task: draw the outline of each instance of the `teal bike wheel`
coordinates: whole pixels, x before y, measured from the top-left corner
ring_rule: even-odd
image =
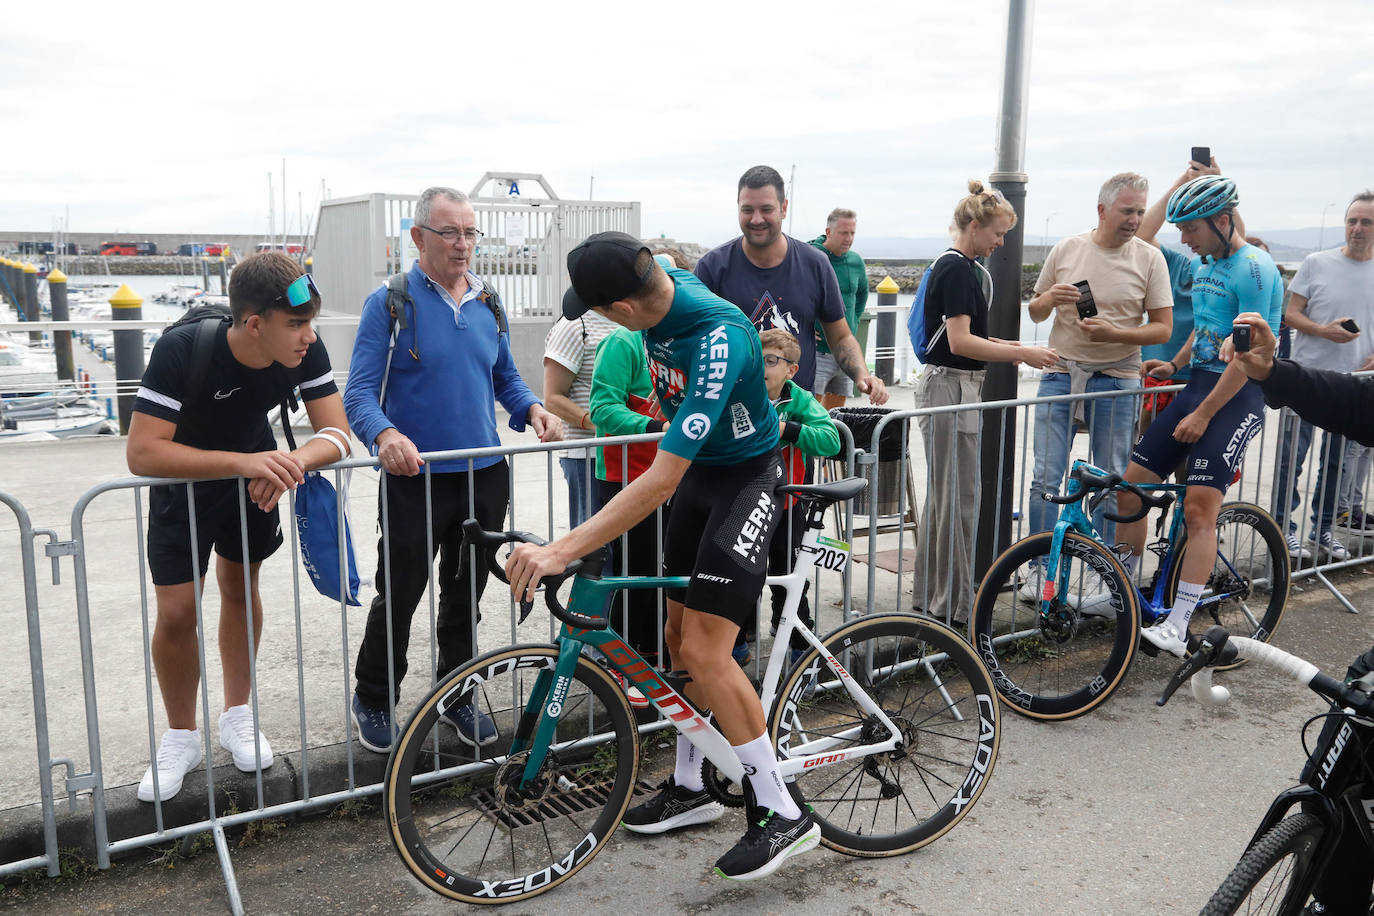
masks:
[[[1118,559],[1099,542],[1074,532],[1066,532],[1059,555],[1055,587],[1047,607],[1043,605],[1044,573],[1054,534],[1046,530],[1014,543],[996,559],[981,583],[975,601],[972,630],[974,646],[1008,708],[1021,715],[1041,720],[1059,720],[1080,716],[1104,702],[1121,682],[1130,666],[1137,648],[1140,616],[1137,595]]]
[[[383,793],[384,811],[394,846],[406,866],[429,890],[470,904],[499,904],[528,899],[561,884],[585,866],[603,848],[629,806],[638,770],[638,735],[625,693],[606,669],[580,657],[570,684],[552,685],[559,649],[549,646],[516,646],[481,656],[447,677],[423,699],[403,729],[388,761]],[[557,704],[559,720],[551,745],[533,780],[523,780],[535,724]],[[478,746],[451,726],[446,714],[469,703],[496,728],[487,744]]]

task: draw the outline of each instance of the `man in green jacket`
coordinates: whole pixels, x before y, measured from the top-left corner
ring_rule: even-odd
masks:
[[[845,308],[845,316],[851,332],[857,335],[858,321],[866,306],[869,286],[864,260],[852,248],[856,232],[856,211],[838,207],[829,214],[824,234],[809,243],[826,254],[836,274]],[[844,405],[847,397],[852,396],[852,383],[834,359],[821,326],[817,321],[816,333],[817,345],[816,371],[812,391],[827,410]]]

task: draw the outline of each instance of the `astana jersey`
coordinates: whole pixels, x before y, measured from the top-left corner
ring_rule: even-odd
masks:
[[[1193,279],[1192,293],[1195,333],[1191,362],[1193,368],[1222,373],[1227,365],[1219,359],[1222,342],[1232,333],[1234,319],[1241,312],[1258,312],[1278,335],[1283,306],[1283,284],[1279,273],[1270,255],[1262,250],[1247,244],[1229,257],[1205,262],[1195,256],[1192,261]]]
[[[670,422],[659,447],[677,456],[708,465],[730,465],[777,449],[779,442],[779,421],[765,387],[761,343],[747,316],[729,302],[716,296],[690,272],[675,268],[666,271],[676,287],[671,308],[661,323],[643,332],[650,374],[663,412]]]

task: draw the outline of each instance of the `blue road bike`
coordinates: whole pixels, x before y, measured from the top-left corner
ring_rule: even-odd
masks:
[[[1182,501],[1186,486],[1166,483],[1137,486],[1079,459],[1073,463],[1065,494],[1044,497],[1065,507],[1053,530],[1036,533],[1013,544],[996,559],[981,582],[975,601],[972,632],[974,644],[1009,709],[1026,716],[1046,720],[1067,719],[1086,713],[1106,701],[1125,676],[1139,646],[1150,655],[1158,650],[1139,636],[1140,629],[1166,617],[1177,591],[1182,557],[1188,545]],[[1272,636],[1286,606],[1291,578],[1286,543],[1277,523],[1258,505],[1230,501],[1219,510],[1217,555],[1192,621],[1192,629],[1221,625],[1231,632],[1265,642]],[[1113,491],[1129,491],[1141,500],[1141,512],[1127,517],[1108,511],[1105,516],[1115,522],[1137,521],[1154,509],[1168,509],[1146,554],[1158,557],[1158,566],[1147,580],[1130,582],[1115,550],[1104,542],[1091,521],[1092,511]]]

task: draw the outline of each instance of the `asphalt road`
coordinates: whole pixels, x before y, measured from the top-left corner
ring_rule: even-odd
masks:
[[[1272,795],[1294,782],[1303,760],[1298,729],[1321,708],[1315,696],[1252,666],[1218,677],[1235,692],[1228,708],[1205,710],[1182,694],[1162,710],[1152,702],[1174,663],[1141,656],[1119,692],[1102,709],[1079,720],[1051,725],[1007,715],[997,767],[977,808],[955,830],[925,850],[893,859],[853,859],[822,849],[800,858],[766,881],[741,885],[711,876],[711,863],[743,830],[738,815],[675,835],[647,839],[620,832],[592,864],[568,884],[538,899],[505,907],[503,914],[597,913],[646,909],[668,913],[911,914],[1092,914],[1195,913],[1237,859]],[[244,904],[251,913],[451,913],[464,907],[428,893],[401,868],[376,809],[297,821],[232,850]],[[36,878],[0,891],[0,908],[30,913],[227,912],[227,896],[214,853],[204,848],[191,858],[157,862],[157,850],[138,853],[101,874],[76,861],[65,878]],[[1348,614],[1319,586],[1305,579],[1296,585],[1277,643],[1336,674],[1374,639],[1368,616]],[[1374,576],[1349,570],[1335,579],[1359,608],[1374,607]]]

